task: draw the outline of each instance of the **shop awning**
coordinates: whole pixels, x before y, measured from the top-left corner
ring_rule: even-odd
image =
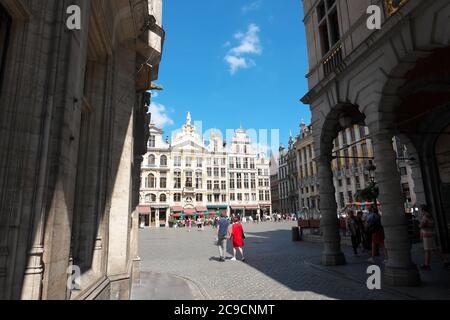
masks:
[[[206,207],[210,210],[227,209],[229,207],[226,205],[210,205],[212,206],[208,206]]]
[[[184,209],[180,206],[172,206],[171,209],[171,211],[176,212],[180,212]]]
[[[259,206],[257,205],[248,205],[244,207],[247,209],[254,210],[259,209]]]
[[[245,209],[245,206],[241,205],[242,206],[231,206],[231,209],[236,210],[241,210]]]
[[[353,203],[348,203],[347,206],[354,206],[352,205],[359,206],[366,206],[366,207],[376,204],[373,202],[357,202]],[[379,205],[381,205],[381,203],[379,202],[376,203]]]
[[[216,216],[220,215],[221,212],[218,210],[209,210],[208,213],[208,215],[216,215]]]
[[[197,206],[196,209],[197,213],[201,213],[201,212],[203,213],[208,211],[207,207],[205,206]]]
[[[177,218],[179,218],[181,216],[178,212],[177,214],[172,214],[172,217]]]
[[[183,214],[187,216],[193,216],[193,215],[195,211],[195,209],[193,208],[189,208],[187,209],[183,209]]]
[[[146,214],[151,213],[151,207],[149,206],[139,206],[138,208],[138,212],[141,214]]]

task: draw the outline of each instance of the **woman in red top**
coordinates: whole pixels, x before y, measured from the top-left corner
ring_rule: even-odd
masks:
[[[245,260],[243,251],[244,241],[244,233],[242,223],[241,225],[239,216],[235,216],[233,220],[232,230],[231,239],[232,237],[233,247],[233,257],[230,261],[236,261],[236,253],[238,248],[240,252],[242,257],[242,261],[244,262]]]

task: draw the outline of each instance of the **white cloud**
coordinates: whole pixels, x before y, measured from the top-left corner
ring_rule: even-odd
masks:
[[[149,110],[151,114],[151,122],[157,126],[158,128],[162,128],[166,125],[173,125],[174,121],[169,117],[168,112],[165,106],[161,104],[152,102],[150,106]]]
[[[229,65],[231,74],[235,74],[239,69],[246,69],[254,65],[254,62],[245,58],[231,55],[227,55],[225,58],[226,61]]]
[[[237,55],[248,54],[262,54],[262,49],[259,36],[260,28],[254,24],[250,24],[246,33],[244,34],[239,32],[235,34],[235,38],[241,42],[238,46],[231,49],[230,53]]]
[[[228,64],[230,68],[230,73],[234,74],[240,69],[245,69],[256,65],[254,61],[247,56],[250,55],[261,55],[263,50],[260,41],[259,35],[260,29],[257,25],[253,23],[249,25],[248,29],[245,33],[239,32],[234,35],[234,38],[239,41],[238,45],[230,49],[225,57],[225,60]]]
[[[262,5],[262,0],[257,0],[252,2],[247,5],[244,5],[241,9],[242,12],[245,13],[252,11],[258,10]]]

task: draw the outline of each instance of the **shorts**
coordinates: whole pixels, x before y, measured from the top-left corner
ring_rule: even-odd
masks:
[[[384,237],[384,232],[382,229],[376,232],[372,233],[372,244],[376,245],[380,245],[384,246],[384,242],[385,236]]]
[[[436,243],[434,237],[424,237],[423,240],[423,246],[425,251],[431,251],[436,250]]]

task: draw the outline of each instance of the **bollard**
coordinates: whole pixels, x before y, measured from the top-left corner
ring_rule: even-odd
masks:
[[[301,240],[300,236],[299,227],[292,227],[292,241],[297,242],[295,241],[299,241]]]

